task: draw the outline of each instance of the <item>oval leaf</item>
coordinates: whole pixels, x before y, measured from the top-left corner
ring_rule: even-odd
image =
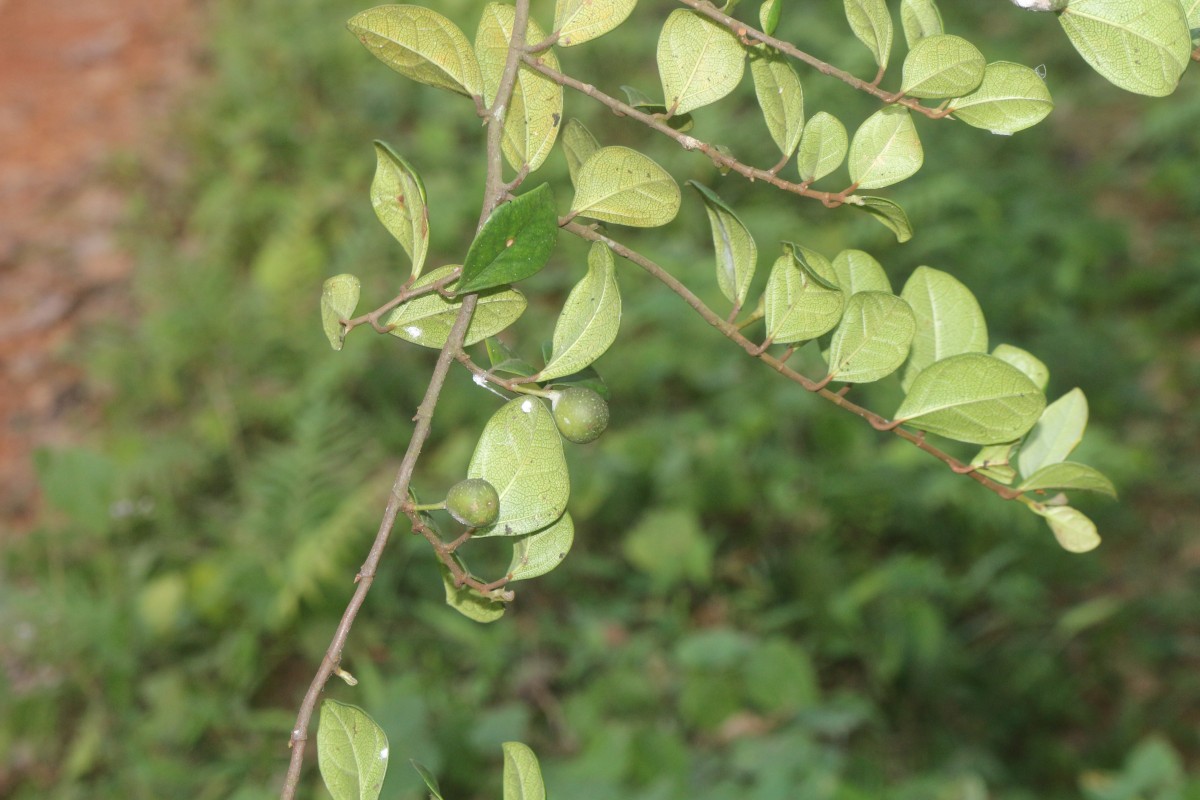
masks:
[[[343,347],[346,331],[341,321],[352,317],[359,301],[361,285],[360,280],[352,274],[340,274],[327,279],[323,284],[320,306],[323,329],[334,351],[340,351]]]
[[[993,62],[986,67],[982,83],[972,94],[951,100],[948,106],[954,117],[969,125],[1001,135],[1009,135],[1037,124],[1053,110],[1053,102],[1044,81],[1034,70],[1022,65],[1009,62]]]
[[[762,31],[768,35],[773,35],[778,25],[781,12],[782,0],[766,0],[761,4],[759,12],[760,24]]]
[[[887,275],[882,266],[873,256],[861,250],[850,249],[839,252],[832,262],[832,267],[836,278],[836,282],[848,300],[856,293],[868,291],[891,293],[892,289]]]
[[[383,5],[358,13],[347,22],[347,26],[368,50],[392,69],[418,82],[471,97],[483,94],[480,69],[470,44],[460,29],[443,15],[423,7],[410,5]]]
[[[327,699],[321,705],[317,735],[318,763],[322,779],[334,800],[376,800],[380,795],[388,764],[389,752],[387,736],[368,714],[358,707]]]
[[[1044,517],[1060,545],[1070,553],[1084,553],[1095,549],[1101,541],[1094,523],[1079,511],[1067,506],[1046,506],[1041,508],[1034,508],[1035,512]]]
[[[489,337],[485,343],[486,351],[489,358],[490,369],[494,372],[502,372],[523,377],[531,377],[536,374],[536,369],[530,364],[516,355],[510,348],[497,338]]]
[[[893,25],[891,16],[884,0],[844,0],[847,19],[854,34],[871,51],[876,63],[881,69],[885,68],[888,62],[893,39]]]
[[[918,375],[894,416],[898,420],[922,430],[956,440],[977,444],[1000,444],[1019,438],[1031,428],[1045,406],[1045,396],[1020,370],[992,356],[980,353],[964,353],[933,363]]]
[[[905,361],[915,330],[915,320],[912,311],[902,299],[890,293],[871,291],[855,293],[849,300],[843,318],[832,339],[829,355],[829,375],[835,380],[850,383],[866,383],[878,380],[897,370]]]
[[[1180,0],[1071,0],[1057,17],[1072,44],[1088,64],[1110,82],[1128,91],[1149,96],[1164,96],[1173,92],[1191,57],[1192,41],[1185,10]]]
[[[703,200],[710,223],[716,257],[717,281],[722,294],[739,309],[744,304],[757,264],[757,246],[750,232],[728,205],[710,189],[695,181],[688,182],[697,190]]]
[[[424,187],[420,178],[410,165],[384,142],[376,140],[374,144],[377,160],[376,170],[370,190],[372,205],[379,220],[400,244],[412,261],[412,277],[421,275],[427,253],[429,240],[428,214]]]
[[[665,224],[673,219],[678,211],[681,199],[679,188],[673,177],[654,161],[634,150],[624,147],[601,147],[582,165],[579,171],[572,213],[593,219],[636,227],[653,227]]]
[[[944,30],[942,19],[934,0],[901,0],[900,11],[902,25],[907,45],[911,48],[923,38],[942,34]]]
[[[960,96],[977,88],[983,79],[986,67],[986,61],[982,53],[972,44],[961,37],[950,35],[935,35],[922,37],[911,49],[904,61],[901,91],[910,96],[920,98],[944,98]]]
[[[812,183],[826,176],[838,168],[845,158],[848,147],[848,137],[844,125],[836,118],[826,112],[818,112],[805,124],[798,147],[797,164],[800,177],[805,184]]]
[[[909,111],[901,106],[889,106],[878,111],[866,120],[855,134],[849,150],[850,180],[862,189],[875,189],[895,184],[909,177],[919,170],[923,162],[923,150]]]
[[[565,512],[558,520],[542,530],[517,538],[513,541],[513,556],[508,571],[509,582],[534,578],[545,574],[557,567],[565,558],[573,543],[574,535],[573,521],[569,513]]]
[[[504,757],[503,780],[503,800],[545,800],[545,791],[538,761],[532,750],[527,746],[518,742],[504,742],[502,746]]]
[[[446,604],[471,620],[485,624],[496,621],[504,615],[506,608],[504,603],[494,598],[486,596],[468,585],[456,586],[453,575],[447,567],[439,560],[438,565],[444,586]],[[452,557],[464,572],[468,572],[461,558],[456,554]]]
[[[757,98],[771,137],[784,155],[789,158],[798,146],[804,125],[804,103],[802,86],[799,78],[789,62],[776,52],[757,54],[751,58],[750,67]]]
[[[903,243],[909,241],[913,235],[913,231],[910,220],[903,208],[893,201],[879,197],[853,195],[846,200],[847,207],[855,208],[865,212],[893,232],[898,242]]]
[[[735,35],[726,28],[707,18],[686,9],[677,9],[669,15],[661,31],[657,49],[657,60],[666,106],[670,114],[682,114],[716,101],[732,92],[740,81],[744,71],[745,51]]]
[[[575,373],[594,362],[611,346],[619,330],[622,308],[613,257],[608,247],[602,243],[592,243],[588,258],[588,269],[584,278],[574,286],[567,298],[554,330],[551,358],[537,377],[544,382]]]
[[[578,173],[583,163],[601,148],[599,143],[586,127],[578,119],[570,118],[563,130],[562,139],[562,146],[567,162],[570,179],[573,185],[578,185]]]
[[[390,334],[419,345],[439,349],[445,344],[462,303],[460,298],[448,300],[435,292],[413,299],[394,310],[384,323],[393,327]],[[474,344],[505,329],[519,318],[526,306],[526,300],[518,290],[508,289],[481,293],[463,345]],[[414,289],[444,278],[456,265],[448,265],[426,274],[414,284]],[[450,283],[446,289],[454,291],[454,283]]]
[[[845,300],[840,289],[830,289],[823,281],[817,280],[812,271],[804,267],[791,253],[779,257],[772,268],[764,294],[764,307],[767,335],[771,341],[784,344],[810,340],[833,329],[841,318]]]
[[[1088,405],[1082,389],[1075,388],[1048,406],[1021,447],[1017,465],[1021,475],[1031,476],[1046,466],[1065,461],[1081,440],[1088,421]]]
[[[1007,344],[999,344],[993,350],[991,354],[1015,366],[1027,375],[1043,392],[1048,384],[1049,371],[1045,364],[1027,351]]]
[[[497,207],[488,218],[470,246],[457,287],[459,294],[472,293],[522,280],[541,270],[549,259],[557,240],[558,220],[552,193],[547,183],[533,190]]]
[[[594,0],[557,0],[554,29],[558,36],[557,45],[564,47],[575,45],[594,39],[614,29],[628,18],[636,4],[636,0],[605,0],[598,2]]]
[[[1043,492],[1051,490],[1081,490],[1097,492],[1116,498],[1117,494],[1114,486],[1109,478],[1090,466],[1074,462],[1065,461],[1044,466],[1031,475],[1018,486],[1018,490],[1028,492]]]
[[[431,796],[429,800],[444,800],[436,777],[432,771],[416,760],[410,759],[411,764],[421,777],[429,790]]]
[[[494,525],[475,532],[475,536],[515,536],[531,533],[545,527],[559,518],[565,509],[569,493],[569,479],[561,439],[550,412],[540,400],[527,396],[513,399],[496,412],[486,425],[472,457],[468,471],[468,478],[484,478],[495,487],[500,497],[499,517]]]
[[[916,317],[917,329],[901,383],[906,392],[919,373],[931,364],[961,353],[986,352],[988,341],[986,325],[983,314],[975,297],[964,285],[948,273],[923,266],[917,268],[906,283],[900,295],[911,307]]]

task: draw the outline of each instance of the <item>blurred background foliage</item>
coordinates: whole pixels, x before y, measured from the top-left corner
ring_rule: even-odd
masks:
[[[389,733],[394,761],[384,797],[422,797],[410,756],[435,770],[449,799],[496,797],[501,741],[520,738],[539,752],[553,797],[598,800],[857,798],[1165,800],[1200,798],[1200,539],[1200,248],[1200,91],[1194,75],[1162,102],[1122,94],[1085,68],[1051,19],[998,2],[945,9],[949,31],[970,36],[989,58],[1045,65],[1058,108],[1045,124],[1007,139],[950,122],[918,124],[929,158],[918,177],[887,193],[907,207],[918,235],[900,246],[877,223],[717,174],[709,163],[569,93],[566,103],[606,143],[641,147],[683,179],[710,184],[747,219],[768,263],[780,238],[825,251],[862,247],[884,262],[897,289],[920,263],[953,272],[981,298],[993,338],[1033,350],[1052,368],[1051,398],[1080,385],[1090,398],[1093,422],[1080,457],[1116,477],[1121,502],[1083,501],[1107,538],[1093,555],[1065,554],[1039,520],[784,382],[731,348],[674,297],[629,265],[619,266],[626,318],[616,346],[598,365],[613,390],[612,428],[596,446],[570,448],[577,546],[559,571],[525,585],[504,621],[481,627],[448,610],[428,547],[398,532],[344,659],[360,686],[329,685],[329,695],[367,708]],[[359,330],[336,355],[323,340],[315,308],[321,279],[346,270],[364,278],[364,304],[389,298],[409,267],[368,204],[373,138],[385,138],[423,173],[431,204],[431,264],[459,262],[480,204],[482,129],[470,103],[406,82],[371,58],[341,26],[362,5],[348,0],[257,0],[212,4],[207,79],[180,113],[173,145],[185,168],[166,175],[132,158],[120,168],[139,201],[126,237],[141,259],[134,314],[90,335],[74,353],[109,400],[87,447],[41,453],[38,469],[51,508],[34,533],[5,545],[0,600],[0,794],[25,798],[270,798],[278,792],[296,707],[330,637],[379,516],[434,354]],[[661,4],[646,1],[618,33],[560,55],[565,68],[615,93],[622,82],[656,94],[654,45]],[[436,497],[462,475],[477,434],[497,403],[459,371],[450,380],[415,487]],[[667,229],[615,234],[673,270],[718,306],[707,222],[691,195]],[[832,0],[786,6],[780,34],[863,76],[875,71]],[[534,358],[570,285],[584,272],[584,246],[565,237],[550,267],[525,286],[533,303],[508,342]],[[747,79],[736,97],[695,113],[698,134],[759,165],[776,160]],[[828,109],[855,127],[873,106],[838,83],[804,71],[808,115]],[[437,7],[473,35],[479,0],[444,0]],[[568,202],[565,162],[557,155],[538,173]],[[869,403],[890,410],[896,387],[862,390]],[[301,796],[324,797],[313,769]]]

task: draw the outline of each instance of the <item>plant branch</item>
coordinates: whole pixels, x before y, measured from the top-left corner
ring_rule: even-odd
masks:
[[[899,426],[899,422],[887,419],[847,399],[843,392],[826,389],[827,380],[815,381],[788,367],[783,360],[770,355],[758,344],[743,335],[738,326],[728,322],[710,308],[667,270],[647,257],[592,229],[572,222],[568,222],[561,227],[573,234],[593,242],[602,242],[619,255],[637,265],[676,293],[707,322],[753,357],[758,359],[786,378],[839,407],[865,420],[874,428],[881,431],[889,431],[943,462],[954,472],[968,476],[1002,498],[1009,501],[1022,494],[991,479],[926,441],[923,432],[915,434]]]
[[[378,333],[386,333],[391,330],[391,326],[380,325],[379,319],[385,314],[403,303],[420,296],[433,293],[445,294],[447,284],[454,282],[461,275],[461,267],[457,267],[444,277],[420,287],[410,288],[411,281],[393,298],[386,303],[372,311],[354,318],[342,321],[347,335],[354,328],[364,324],[370,324]]]

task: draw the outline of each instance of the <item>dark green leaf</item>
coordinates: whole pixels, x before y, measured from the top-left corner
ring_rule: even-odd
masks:
[[[553,195],[548,184],[543,185],[496,208],[489,217],[469,249],[457,287],[457,293],[466,294],[512,283],[528,277],[542,269],[547,262],[557,241],[558,227]]]

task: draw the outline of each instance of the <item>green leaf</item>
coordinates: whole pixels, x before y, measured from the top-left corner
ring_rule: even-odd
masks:
[[[1017,475],[1016,469],[1010,465],[1013,453],[1019,442],[1014,441],[996,445],[983,446],[969,464],[976,467],[981,474],[1006,485],[1011,484]]]
[[[347,27],[370,52],[394,70],[415,81],[471,97],[482,94],[482,83],[479,65],[468,41],[460,29],[443,15],[423,7],[410,5],[383,5],[358,13],[347,22]]]
[[[739,309],[744,304],[757,265],[757,247],[752,235],[733,210],[709,188],[695,181],[689,181],[690,185],[697,190],[703,200],[710,224],[716,258],[717,280],[722,294]]]
[[[1075,388],[1048,406],[1023,444],[1019,453],[1017,465],[1021,475],[1030,476],[1046,466],[1065,461],[1081,440],[1088,421],[1088,405],[1082,389]]]
[[[837,273],[831,261],[821,253],[803,245],[793,242],[786,241],[782,243],[785,252],[790,252],[802,269],[806,270],[817,283],[827,289],[840,291],[840,287],[837,281]]]
[[[1030,353],[1020,348],[1005,344],[999,344],[993,350],[991,354],[1015,366],[1027,375],[1043,392],[1048,384],[1049,376],[1049,371],[1045,364]]]
[[[547,573],[559,565],[565,558],[573,543],[574,535],[573,521],[569,513],[565,512],[559,519],[544,529],[514,539],[512,560],[508,569],[508,577],[510,582],[538,577]]]
[[[559,35],[557,45],[564,47],[576,45],[597,38],[614,29],[626,20],[636,5],[636,0],[606,0],[599,2],[592,0],[557,0],[554,29]]]
[[[383,731],[366,712],[355,706],[325,698],[320,708],[317,741],[319,769],[323,780],[334,800],[374,800],[379,797],[388,765],[389,751],[387,737]]]
[[[931,364],[961,353],[986,352],[988,341],[986,323],[981,309],[973,294],[959,281],[947,273],[921,265],[914,271],[901,292],[901,296],[911,307],[916,317],[917,327],[908,362],[901,380],[902,388],[907,391],[919,373]]]
[[[462,295],[509,284],[531,276],[543,268],[549,259],[557,240],[558,220],[550,184],[543,184],[533,190],[497,207],[490,215],[469,248],[457,290]]]
[[[427,768],[422,764],[410,758],[410,763],[418,773],[429,790],[431,795],[430,800],[444,800],[436,776]]]
[[[934,0],[901,0],[900,11],[902,25],[907,45],[911,48],[922,38],[943,34],[944,30],[942,19]]]
[[[468,467],[468,478],[484,478],[495,487],[500,497],[500,511],[496,524],[476,532],[475,536],[517,536],[537,531],[558,519],[565,509],[569,493],[569,479],[560,437],[550,412],[542,401],[530,396],[514,398],[495,413],[486,425]]]
[[[861,250],[850,249],[839,252],[832,261],[832,266],[836,279],[836,283],[841,289],[847,300],[856,293],[870,291],[891,293],[892,289],[888,277],[881,264],[868,253]]]
[[[1164,96],[1173,92],[1190,61],[1192,40],[1186,12],[1180,0],[1070,0],[1065,10],[1059,13],[1059,20],[1071,43],[1089,65],[1110,82],[1131,92],[1151,96]]]
[[[1016,489],[1025,492],[1044,492],[1050,490],[1081,490],[1097,492],[1116,498],[1117,494],[1114,486],[1110,479],[1092,467],[1074,462],[1065,461],[1043,466],[1023,481]]]
[[[424,185],[415,170],[386,143],[376,140],[374,144],[377,160],[376,170],[370,191],[372,204],[378,219],[400,244],[412,261],[412,276],[420,276],[426,257],[429,240],[428,215]]]
[[[573,214],[612,223],[638,227],[656,227],[671,221],[678,211],[681,199],[679,188],[672,176],[650,158],[634,150],[625,147],[613,146],[599,149],[582,165],[577,176],[576,191],[571,210]]]
[[[1020,370],[997,358],[981,353],[964,353],[935,362],[923,370],[912,383],[894,418],[919,429],[960,441],[982,445],[1003,443],[1019,438],[1031,428],[1045,406],[1045,396]]]
[[[761,30],[768,35],[773,35],[777,27],[779,22],[782,4],[782,0],[766,0],[760,5],[759,15]]]
[[[886,292],[869,291],[857,293],[850,297],[843,318],[832,339],[829,355],[829,374],[836,380],[849,383],[866,383],[878,380],[897,370],[905,361],[915,330],[915,321],[912,311],[902,299]]]
[[[876,63],[881,69],[886,67],[889,60],[893,37],[893,22],[884,0],[844,0],[847,19],[854,34],[871,51]]]
[[[503,780],[503,800],[545,800],[545,791],[538,761],[532,750],[527,746],[518,742],[504,742],[502,746],[504,757]]]
[[[1044,517],[1060,545],[1070,553],[1084,553],[1095,549],[1101,541],[1094,523],[1079,511],[1069,506],[1045,506],[1033,508],[1035,512]]]
[[[570,179],[573,185],[577,186],[579,170],[584,162],[600,149],[599,143],[586,127],[577,118],[570,118],[564,128],[562,136],[562,146],[567,162]]]
[[[416,344],[439,350],[445,344],[462,303],[462,298],[448,300],[435,292],[411,300],[394,310],[384,323],[392,327],[391,334]],[[514,289],[489,291],[481,294],[464,342],[464,346],[476,343],[505,329],[520,317],[526,306],[526,300],[520,292]],[[455,269],[455,265],[447,265],[426,274],[412,285],[418,288],[444,278]],[[453,282],[446,287],[450,291],[456,290]]]
[[[776,52],[755,53],[750,60],[751,73],[757,98],[770,135],[785,157],[790,157],[797,147],[804,129],[804,97],[800,79],[788,61]]]
[[[527,164],[530,171],[536,170],[548,157],[557,136],[563,112],[563,90],[561,86],[523,63],[518,71],[511,101],[506,111],[502,147],[506,160],[517,171]],[[509,4],[489,3],[484,9],[476,36],[475,49],[481,71],[485,100],[490,104],[494,102],[505,65],[515,19],[515,9]],[[526,36],[529,43],[541,42],[547,36],[530,18]],[[559,63],[553,51],[548,50],[538,54],[547,66],[557,70]]]
[[[971,94],[951,100],[948,106],[954,117],[969,125],[1001,135],[1009,135],[1035,125],[1047,116],[1053,108],[1053,102],[1044,81],[1033,69],[1019,64],[1001,61],[987,64],[981,85]]]
[[[805,184],[817,181],[831,173],[839,167],[845,158],[848,147],[848,139],[845,127],[836,117],[822,111],[814,115],[804,126],[798,146],[797,163],[800,178]]]
[[[863,123],[853,137],[849,152],[849,168],[851,181],[863,189],[877,189],[900,182],[917,172],[923,163],[923,150],[909,111],[901,106],[888,106],[876,112]]]
[[[473,621],[486,624],[500,619],[506,611],[506,605],[499,600],[484,595],[468,585],[456,586],[451,571],[439,560],[437,565],[444,584],[446,604]],[[461,569],[469,574],[462,559],[455,553],[452,557]]]
[[[828,287],[827,282],[818,279],[814,271],[790,252],[775,260],[764,293],[764,306],[767,335],[772,342],[786,344],[813,339],[833,329],[841,319],[845,301],[840,289]]]
[[[578,372],[596,360],[611,346],[619,331],[622,309],[612,253],[604,243],[592,243],[589,253],[587,274],[574,286],[567,298],[554,330],[552,356],[537,378],[543,382]]]
[[[725,27],[690,10],[677,9],[668,16],[660,35],[657,50],[657,60],[666,106],[671,114],[682,114],[716,101],[732,92],[742,78],[745,65],[745,51],[735,35]]]
[[[333,349],[338,352],[342,349],[346,333],[341,321],[352,317],[359,301],[361,284],[359,279],[351,274],[340,274],[324,280],[320,304],[323,329]]]
[[[909,242],[913,235],[913,229],[906,213],[901,206],[891,200],[879,197],[853,195],[846,200],[846,205],[865,212],[892,231],[899,243]]]
[[[634,108],[644,113],[661,118],[665,118],[665,122],[673,129],[683,132],[690,130],[694,125],[694,117],[689,113],[677,114],[667,117],[667,107],[663,102],[653,100],[635,87],[622,84],[621,89],[626,95],[628,104]]]
[[[1192,40],[1194,45],[1200,45],[1200,0],[1184,0],[1184,4],[1187,21],[1192,33]]]
[[[533,365],[517,356],[510,348],[501,341],[493,337],[488,337],[485,342],[490,368],[492,372],[501,372],[522,377],[532,377],[537,371]]]
[[[983,55],[973,44],[958,36],[940,34],[921,38],[913,47],[904,60],[901,90],[906,95],[919,98],[946,98],[960,96],[976,89],[983,79],[986,67],[986,61]]]

